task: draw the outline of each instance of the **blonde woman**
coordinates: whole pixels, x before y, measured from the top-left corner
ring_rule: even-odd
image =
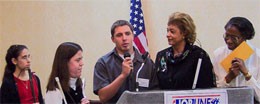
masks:
[[[172,14],[169,18],[167,26],[167,34],[166,36],[168,41],[169,47],[157,53],[156,62],[155,61],[159,81],[159,85],[161,89],[170,89],[174,90],[185,89],[192,89],[194,79],[197,65],[199,57],[202,60],[201,65],[198,77],[196,88],[206,88],[215,87],[214,75],[213,74],[213,67],[209,57],[207,53],[201,48],[195,45],[194,44],[196,38],[195,25],[192,19],[189,15],[184,13],[177,12]]]

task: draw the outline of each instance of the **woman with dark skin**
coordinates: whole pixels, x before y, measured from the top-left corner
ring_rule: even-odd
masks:
[[[248,40],[253,39],[253,38],[255,34],[254,28],[251,22],[247,19],[243,17],[232,17],[227,23],[224,28],[225,28],[225,32],[223,36],[226,44],[226,46],[222,47],[219,48],[214,51],[214,58],[213,62],[215,74],[216,74],[217,86],[220,87],[229,87],[248,86],[254,88],[255,94],[255,100],[259,102],[260,100],[260,50],[252,45],[250,44]],[[243,60],[239,58],[235,58],[232,60],[232,64],[229,71],[228,72],[220,65],[221,61],[225,59],[229,54],[239,46],[242,42],[246,42],[254,51],[254,52],[247,60],[243,61]]]

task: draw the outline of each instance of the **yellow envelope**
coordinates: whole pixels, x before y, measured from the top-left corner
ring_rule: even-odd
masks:
[[[231,61],[236,57],[241,59],[245,61],[245,60],[249,58],[249,56],[255,52],[253,50],[245,41],[243,42],[233,51],[221,62],[221,64],[224,68],[226,71],[227,72],[229,72],[229,68],[231,67]]]

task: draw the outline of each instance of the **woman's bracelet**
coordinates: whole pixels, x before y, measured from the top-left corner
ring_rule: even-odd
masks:
[[[246,80],[247,81],[251,79],[252,75],[248,72],[245,74],[244,75],[244,76]]]

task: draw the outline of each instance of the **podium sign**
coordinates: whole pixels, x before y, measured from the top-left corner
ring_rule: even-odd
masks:
[[[164,93],[164,104],[228,104],[228,98],[227,91],[224,89],[220,89],[216,90],[198,90],[180,91],[168,91]]]
[[[164,90],[156,91],[134,92],[126,91],[122,94],[117,103],[118,104],[254,104],[254,92],[253,88],[249,87],[236,87],[234,88],[218,88],[202,89],[188,90],[168,91]]]

